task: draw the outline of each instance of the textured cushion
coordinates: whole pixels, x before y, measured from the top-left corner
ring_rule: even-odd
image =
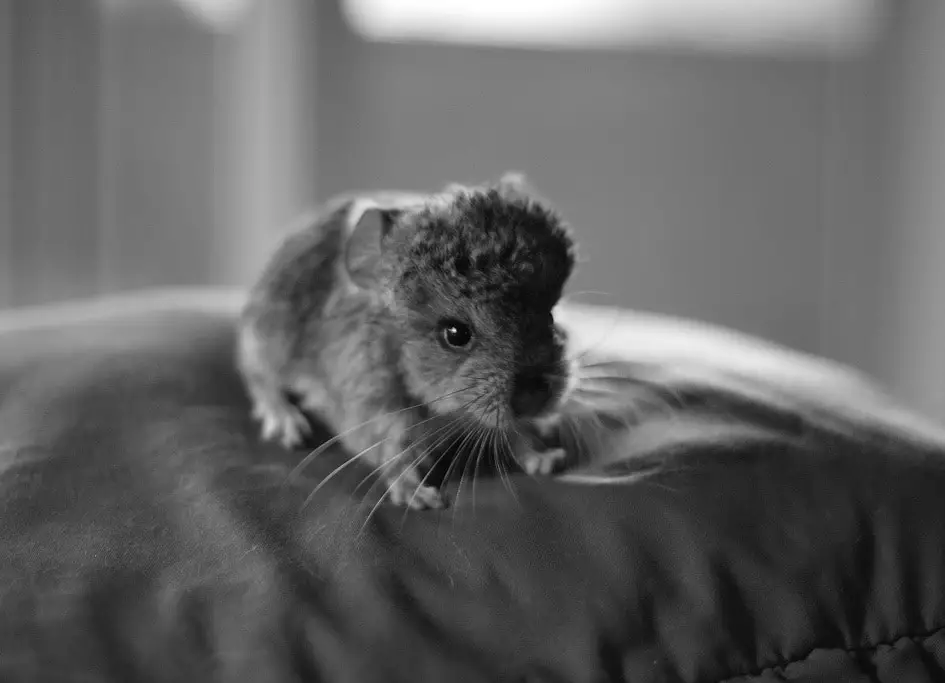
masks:
[[[729,369],[718,371],[720,361],[691,365],[693,394],[670,410],[648,413],[575,472],[557,479],[465,477],[449,487],[450,509],[417,513],[381,505],[358,464],[324,478],[345,460],[334,450],[298,468],[303,455],[259,443],[232,360],[233,293],[183,292],[24,312],[0,320],[0,681],[543,681],[596,682],[945,681],[945,449],[934,425],[919,425],[846,372],[739,338],[707,333],[670,354],[671,338],[632,347],[654,324],[626,323],[603,351],[643,356],[644,347],[680,361],[668,373],[729,344]],[[602,312],[574,311],[574,329],[601,331]]]

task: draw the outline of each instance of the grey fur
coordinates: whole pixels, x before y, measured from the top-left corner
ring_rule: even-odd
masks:
[[[239,322],[238,362],[266,438],[279,437],[287,447],[299,445],[308,431],[307,411],[338,433],[353,457],[374,446],[365,456],[372,462],[389,464],[384,474],[392,502],[425,508],[443,505],[437,490],[422,483],[412,455],[400,457],[408,448],[429,448],[433,443],[420,443],[431,431],[419,424],[430,417],[453,419],[467,431],[478,426],[517,439],[527,421],[511,408],[526,390],[548,412],[562,395],[568,373],[560,331],[553,324],[552,311],[574,266],[574,243],[562,219],[527,189],[520,175],[505,175],[498,183],[474,187],[450,185],[443,192],[425,196],[385,193],[372,196],[385,228],[373,227],[380,247],[374,254],[370,240],[352,239],[352,227],[364,197],[337,197],[277,249],[252,290]],[[458,320],[474,329],[473,342],[461,350],[442,343],[440,332],[444,320]],[[527,461],[528,471],[546,472],[553,457]],[[289,392],[300,395],[301,412],[287,398]]]

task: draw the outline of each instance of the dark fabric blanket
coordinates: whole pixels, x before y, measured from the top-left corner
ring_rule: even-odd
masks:
[[[259,443],[232,360],[233,301],[181,294],[169,300],[131,299],[116,308],[76,305],[0,318],[0,681],[474,682],[513,681],[733,683],[739,681],[933,682],[945,680],[945,459],[940,445],[878,430],[832,428],[795,411],[700,399],[642,425],[651,446],[635,447],[630,439],[571,479],[465,478],[450,485],[450,509],[414,513],[380,504],[362,469],[348,467],[316,489],[344,459],[331,451],[299,469],[303,455]],[[654,434],[704,434],[698,438],[653,438]]]

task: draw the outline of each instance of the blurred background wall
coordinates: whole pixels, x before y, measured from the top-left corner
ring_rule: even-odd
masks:
[[[577,227],[587,261],[571,283],[577,299],[702,318],[850,363],[876,376],[917,407],[945,418],[945,316],[939,303],[945,259],[945,123],[945,3],[935,0],[869,2],[874,29],[852,47],[837,48],[864,10],[849,0],[846,13],[825,14],[817,40],[777,41],[777,31],[740,26],[741,43],[718,36],[722,22],[688,23],[685,32],[651,31],[649,39],[561,46],[489,41],[404,40],[360,35],[351,7],[369,13],[371,4],[320,0],[0,0],[0,306],[17,306],[150,286],[248,283],[293,215],[337,191],[359,188],[433,189],[447,180],[479,181],[510,169],[523,170]]]

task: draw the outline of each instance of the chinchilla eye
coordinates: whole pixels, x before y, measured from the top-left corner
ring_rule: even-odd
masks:
[[[441,322],[439,326],[439,335],[442,343],[449,347],[457,349],[463,348],[469,345],[472,340],[473,334],[471,328],[466,324],[456,320],[449,319]]]

